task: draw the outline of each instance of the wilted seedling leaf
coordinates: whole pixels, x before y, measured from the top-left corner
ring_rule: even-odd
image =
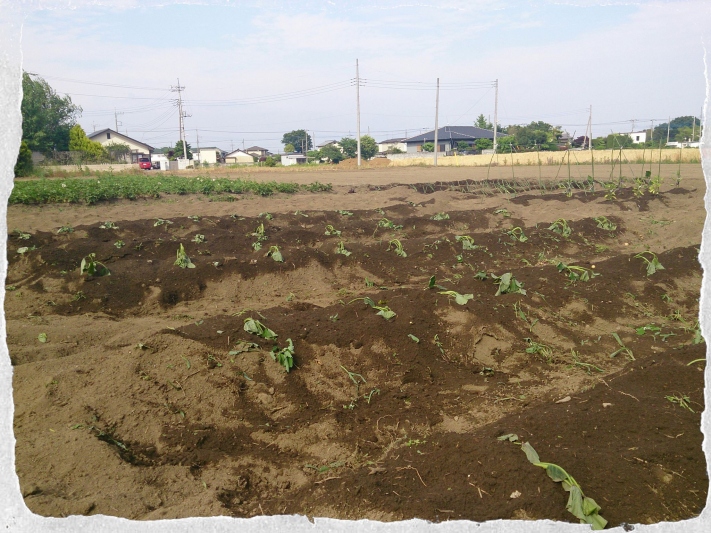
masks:
[[[336,230],[332,225],[327,225],[326,228],[325,235],[329,236],[333,235],[337,236],[341,236],[341,232],[340,230]]]
[[[106,221],[99,226],[102,229],[118,229],[118,227],[111,221]]]
[[[67,226],[69,225],[65,226],[61,226],[58,230],[57,233],[59,234],[63,234],[70,233],[74,232],[74,228],[71,226]]]
[[[271,354],[272,358],[284,367],[286,372],[290,371],[294,364],[293,360],[294,350],[294,346],[292,341],[289,337],[287,340],[288,346],[284,348],[280,349],[276,346],[272,348]]]
[[[268,212],[258,213],[258,218],[264,217],[267,220],[271,220],[273,219],[273,215],[270,213]]]
[[[154,223],[154,227],[165,225],[173,224],[173,222],[172,221],[160,218],[157,218]]]
[[[176,260],[173,264],[182,268],[195,268],[195,265],[191,261],[186,252],[182,243],[181,243],[176,253]]]
[[[649,251],[645,251],[638,254],[633,257],[639,258],[645,261],[647,269],[647,277],[653,274],[659,270],[664,270],[664,268],[658,260],[657,255]],[[644,254],[648,254],[652,257],[649,259]]]
[[[205,242],[205,236],[202,234],[196,234],[192,240],[192,242],[199,243],[197,244]]]
[[[283,262],[283,258],[281,253],[279,250],[278,246],[271,246],[269,250],[266,255],[268,257],[272,257],[273,260],[277,262]]]
[[[386,218],[383,218],[378,222],[377,227],[381,228],[385,228],[389,229],[398,230],[403,228],[403,226],[394,224],[393,222]]]
[[[431,220],[439,221],[443,220],[447,220],[451,218],[450,217],[446,212],[440,212],[431,217]]]
[[[474,243],[473,237],[466,235],[455,235],[455,240],[462,243],[462,250],[474,250],[478,248]]]
[[[403,248],[403,246],[401,242],[397,239],[394,239],[389,241],[389,245],[386,251],[388,251],[393,247],[396,254],[397,255],[404,258],[408,256],[407,255]]]
[[[340,241],[337,246],[335,253],[344,255],[345,256],[350,256],[352,252],[348,251],[345,247],[343,241]]]
[[[442,291],[438,294],[443,294],[455,298],[456,303],[460,305],[466,305],[469,300],[473,299],[473,294],[467,294],[463,295],[458,293],[454,291]]]
[[[511,442],[515,442],[519,440],[518,435],[513,433],[509,434],[506,434],[496,438],[498,439],[496,440],[502,441],[507,440]]]
[[[572,232],[566,220],[561,218],[557,220],[547,228],[550,230],[563,236],[564,237],[568,237]]]
[[[506,218],[511,216],[508,210],[504,208],[502,208],[494,211],[494,214],[500,214],[504,217]]]
[[[352,212],[345,210],[337,210],[336,212],[341,215],[344,216],[352,216],[353,214]]]
[[[609,231],[613,231],[617,229],[617,225],[612,222],[604,216],[600,216],[593,219],[597,222],[597,227]]]
[[[506,234],[510,236],[513,240],[516,240],[520,242],[525,242],[529,239],[528,238],[520,227],[516,227],[506,232]]]
[[[46,333],[40,333],[38,336],[38,341],[42,343],[46,343],[48,339]]]
[[[419,338],[411,334],[408,334],[408,338],[410,338],[413,342],[418,343],[420,342]]]
[[[522,289],[523,285],[515,279],[511,273],[506,273],[501,276],[492,275],[492,277],[498,285],[498,289],[495,295],[496,296],[509,293],[518,293],[526,295],[526,290]]]
[[[256,320],[250,317],[244,320],[244,330],[251,333],[255,334],[265,339],[269,340],[277,338],[277,334],[273,331],[267,327],[262,324],[259,320]]]
[[[436,284],[436,275],[435,277],[434,275],[430,277],[427,289],[432,289],[437,288],[442,290],[444,291],[448,290],[446,288],[438,284]]]
[[[106,276],[110,275],[110,272],[106,266],[102,263],[95,260],[95,253],[91,253],[82,259],[80,266],[80,273],[95,277]]]

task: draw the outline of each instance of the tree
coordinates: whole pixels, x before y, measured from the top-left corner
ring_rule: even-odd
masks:
[[[422,151],[427,152],[434,152],[434,143],[430,142],[424,142],[422,146]]]
[[[19,154],[14,169],[14,173],[16,177],[22,177],[30,175],[33,169],[32,151],[26,141],[22,141],[20,147]]]
[[[291,153],[295,151],[295,148],[293,144],[289,143],[285,145],[284,149],[285,153]]]
[[[497,138],[497,151],[500,153],[508,153],[513,151],[513,147],[516,143],[515,135],[509,135],[507,136]]]
[[[337,164],[344,159],[344,154],[336,145],[331,144],[324,147],[320,150],[321,157],[326,158],[333,164]]]
[[[69,96],[60,97],[45,80],[38,76],[32,76],[24,71],[22,80],[23,96],[21,107],[23,132],[22,137],[31,151],[49,152],[53,150],[64,151],[69,150],[69,131],[75,123],[82,110],[80,106],[73,104]]]
[[[126,160],[126,156],[131,153],[130,147],[125,143],[117,143],[113,142],[105,145],[104,144],[104,148],[108,154],[111,159],[116,160],[122,159]]]
[[[368,160],[374,157],[378,152],[378,147],[377,143],[373,137],[366,135],[361,137],[361,158]]]
[[[311,136],[307,134],[306,130],[300,129],[301,130],[296,130],[283,134],[282,141],[281,139],[282,144],[287,145],[291,144],[294,148],[292,151],[299,153],[305,153],[312,149],[313,147]]]
[[[174,155],[171,159],[182,158],[184,153],[183,145],[183,141],[179,139],[176,143],[174,150]],[[193,155],[191,151],[191,147],[189,143],[186,143],[187,159],[192,161]]]
[[[86,135],[83,129],[79,124],[75,124],[69,131],[69,145],[68,147],[70,151],[80,152],[82,160],[89,161],[97,161],[106,155],[104,148],[101,143],[95,141],[91,141]]]
[[[345,137],[338,142],[345,157],[346,158],[353,158],[357,156],[357,143],[356,139],[352,138]]]
[[[481,150],[485,150],[493,148],[493,140],[486,138],[480,138],[475,141],[475,145],[477,149]]]
[[[474,126],[480,128],[489,130],[493,130],[493,124],[486,119],[483,114],[480,114],[474,123]]]
[[[629,148],[633,143],[631,137],[628,135],[611,134],[606,137],[606,149],[612,149]]]

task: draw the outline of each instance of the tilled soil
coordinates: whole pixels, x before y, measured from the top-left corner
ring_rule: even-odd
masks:
[[[565,508],[567,493],[527,460],[517,444],[496,438],[511,433],[532,444],[543,460],[563,466],[600,505],[611,525],[679,520],[699,514],[709,489],[698,414],[703,410],[703,361],[705,349],[697,324],[701,271],[697,258],[703,220],[703,190],[675,188],[639,199],[624,190],[611,202],[600,193],[499,195],[481,197],[462,188],[392,187],[374,193],[361,191],[253,200],[250,204],[201,204],[185,198],[172,204],[169,222],[158,223],[167,206],[156,200],[113,204],[115,229],[102,229],[101,209],[92,223],[83,209],[67,207],[62,220],[80,220],[68,234],[47,228],[9,235],[6,313],[14,379],[17,468],[26,503],[34,513],[53,516],[99,513],[141,519],[220,515],[302,514],[350,519],[396,520],[416,517],[429,520],[506,518],[576,520]],[[110,270],[110,276],[81,276],[80,262],[91,253]],[[511,272],[527,293],[497,294],[495,277]],[[288,374],[272,357],[272,348],[286,348],[289,338],[294,344],[294,366]],[[279,336],[269,341],[243,330],[246,318],[257,319]],[[639,254],[648,248],[664,267],[649,275]],[[196,268],[185,270],[173,264],[181,242]],[[559,264],[582,267],[590,281],[572,280]],[[562,217],[572,230],[568,237],[549,228]],[[444,289],[472,297],[462,306]],[[475,249],[464,250],[461,235],[471,236]],[[265,255],[277,245],[284,262]],[[378,315],[378,308],[396,312],[390,320]],[[38,228],[46,211],[35,207]],[[600,215],[616,226],[601,227]],[[397,239],[407,256],[396,255]],[[328,225],[342,234],[326,235]]]

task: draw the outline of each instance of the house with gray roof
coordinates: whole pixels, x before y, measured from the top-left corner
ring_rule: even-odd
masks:
[[[489,139],[493,141],[494,135],[493,130],[484,129],[473,126],[446,126],[438,129],[438,143],[439,147],[438,152],[445,153],[453,150],[457,148],[459,142],[465,142],[472,147],[477,139]],[[403,142],[407,145],[407,153],[417,153],[422,152],[422,145],[426,143],[434,143],[434,135],[435,129],[431,131],[405,139]],[[497,132],[497,138],[504,137],[505,134]]]

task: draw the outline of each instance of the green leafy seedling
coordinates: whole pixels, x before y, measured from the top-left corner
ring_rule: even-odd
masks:
[[[336,230],[332,225],[327,225],[326,228],[325,235],[330,236],[332,235],[340,237],[342,232],[340,230]]]
[[[505,208],[501,208],[494,211],[494,214],[499,214],[503,216],[505,218],[507,218],[511,216],[510,212],[506,209]]]
[[[585,496],[580,486],[573,477],[568,474],[564,469],[559,466],[552,463],[541,462],[537,453],[533,447],[528,442],[524,442],[521,447],[530,462],[534,465],[545,469],[549,477],[556,482],[561,482],[564,490],[569,493],[569,497],[566,508],[569,512],[579,519],[581,524],[587,524],[591,525],[593,530],[603,530],[608,523],[603,517],[598,514],[601,508],[593,499]]]
[[[91,253],[82,259],[80,266],[80,273],[95,277],[106,276],[110,275],[109,269],[102,263],[95,260],[96,255],[95,253]]]
[[[567,275],[568,279],[574,282],[579,281],[587,282],[592,278],[599,276],[600,274],[591,270],[585,269],[584,267],[576,266],[570,266],[560,262],[556,265],[559,272],[563,272]]]
[[[410,334],[408,334],[408,338],[414,342],[417,343],[421,342],[420,341],[420,339],[414,335]]]
[[[617,229],[617,225],[609,220],[604,216],[600,216],[593,219],[597,222],[597,227],[609,231],[614,231]]]
[[[648,251],[644,251],[634,256],[635,258],[639,258],[645,261],[647,270],[647,277],[653,274],[659,270],[664,270],[664,268],[658,259],[656,254]],[[649,254],[650,258],[646,258],[645,254]]]
[[[60,234],[74,233],[74,229],[72,226],[66,225],[68,226],[62,226],[58,229],[57,233]]]
[[[276,339],[278,335],[273,331],[267,327],[262,324],[259,320],[254,319],[250,317],[244,320],[244,330],[248,332],[256,335],[268,340]]]
[[[124,241],[120,240],[119,240],[114,243],[114,246],[119,249],[125,246],[125,245]]]
[[[280,349],[276,346],[272,348],[271,354],[272,358],[285,368],[287,374],[294,365],[293,356],[295,352],[294,347],[292,340],[289,337],[287,340],[288,346],[284,348]]]
[[[681,407],[688,410],[693,413],[696,413],[690,406],[690,400],[689,396],[680,394],[678,395],[669,395],[664,398],[672,403],[677,404]]]
[[[474,239],[467,235],[455,235],[455,240],[462,243],[462,250],[474,250],[478,248],[474,243]]]
[[[632,350],[626,347],[619,336],[616,332],[612,332],[612,335],[620,347],[619,349],[613,352],[610,356],[612,358],[616,357],[619,353],[625,353],[631,360],[635,360]]]
[[[164,225],[169,225],[174,223],[172,221],[160,218],[157,218],[154,223],[154,227],[156,227]]]
[[[189,269],[195,268],[195,266],[190,259],[187,254],[182,243],[181,243],[176,253],[176,260],[173,264],[182,268],[191,268]]]
[[[351,255],[352,252],[351,252],[346,249],[343,241],[340,241],[337,246],[335,253],[337,254],[341,254],[347,257]]]
[[[263,212],[258,214],[258,218],[264,217],[267,220],[271,220],[273,219],[273,215],[271,213],[267,212]]]
[[[345,210],[337,210],[336,212],[341,215],[344,216],[352,216],[353,214],[352,212]]]
[[[402,225],[398,225],[386,218],[383,218],[378,222],[377,227],[380,228],[385,228],[394,230],[398,230],[403,228],[403,226]]]
[[[436,275],[435,277],[434,275],[430,277],[427,289],[432,289],[437,288],[442,290],[444,291],[448,290],[446,288],[436,283]]]
[[[469,300],[473,299],[473,294],[466,294],[462,295],[454,291],[442,291],[438,294],[443,294],[455,298],[456,303],[460,305],[466,305]]]
[[[396,254],[397,255],[404,258],[408,256],[407,255],[403,248],[403,246],[401,242],[397,239],[394,239],[389,241],[389,245],[386,251],[388,251],[393,247]]]
[[[445,220],[449,220],[450,216],[445,212],[440,212],[431,217],[431,220],[438,221]]]
[[[283,258],[281,253],[279,250],[278,246],[270,246],[270,248],[266,255],[268,257],[272,257],[273,260],[277,262],[283,262]]]
[[[106,221],[99,226],[102,229],[118,229],[118,228],[113,222],[109,221]]]
[[[514,241],[525,242],[529,239],[528,238],[520,227],[516,227],[506,232],[506,234],[510,236]]]
[[[569,226],[566,220],[561,218],[557,220],[547,228],[550,230],[563,236],[563,237],[567,237],[571,235],[572,231]]]
[[[205,242],[205,236],[202,234],[196,234],[192,240],[192,242],[194,242],[199,244]]]
[[[498,276],[492,274],[492,277],[498,285],[498,289],[495,295],[496,296],[509,293],[518,293],[526,295],[526,291],[523,287],[522,283],[518,282],[511,273],[505,273],[504,275]]]

